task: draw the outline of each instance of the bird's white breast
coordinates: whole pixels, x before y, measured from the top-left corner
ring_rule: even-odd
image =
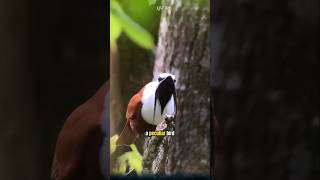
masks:
[[[154,81],[147,84],[144,89],[141,101],[142,103],[141,113],[142,117],[146,122],[150,124],[157,125],[161,123],[164,119],[166,115],[173,115],[175,112],[175,108],[173,96],[172,95],[170,99],[168,102],[165,107],[162,116],[161,113],[161,108],[159,100],[157,100],[156,105],[156,110],[154,119],[153,120],[154,110],[154,106],[155,92],[157,88],[159,83]]]

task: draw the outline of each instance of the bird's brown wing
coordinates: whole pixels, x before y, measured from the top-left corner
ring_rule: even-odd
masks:
[[[99,154],[104,135],[101,128],[103,107],[103,101],[106,89],[106,87],[98,91],[95,96],[72,112],[66,121],[59,135],[56,146],[52,168],[51,179],[54,180],[86,180],[93,179],[97,180],[104,179],[100,171],[99,162]]]
[[[144,86],[140,91],[131,98],[128,104],[126,115],[126,123],[124,128],[118,139],[117,144],[118,145],[129,145],[133,143],[137,137],[138,135],[143,133],[147,130],[154,130],[156,126],[146,123],[146,121],[142,119],[141,110],[142,106],[141,99],[143,95]]]
[[[128,104],[126,115],[126,122],[125,126],[120,135],[117,141],[117,145],[128,145],[132,144],[135,140],[138,134],[138,133],[135,129],[136,125],[137,127],[137,122],[139,118],[141,118],[141,108],[141,100],[143,89],[141,90],[131,98]]]

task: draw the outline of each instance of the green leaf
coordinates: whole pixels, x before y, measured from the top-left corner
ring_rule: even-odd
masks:
[[[112,46],[121,34],[122,30],[121,24],[118,20],[114,15],[110,13],[110,40],[111,46]]]
[[[111,1],[114,3],[111,3],[110,12],[121,24],[122,29],[131,40],[142,47],[148,49],[152,49],[154,46],[153,39],[152,35],[137,23],[130,18],[122,9],[120,5],[115,1]]]
[[[121,24],[115,15],[110,11],[110,45],[113,46],[113,45],[121,34],[122,30]],[[110,8],[113,7],[120,7],[121,9],[120,3],[119,5],[118,1],[114,0],[110,0]]]
[[[149,1],[149,5],[153,5],[158,1],[156,0],[147,0]]]
[[[142,171],[142,157],[140,153],[138,151],[135,145],[133,144],[130,145],[132,151],[127,152],[122,155],[118,157],[117,161],[118,167],[118,172],[116,173],[123,174],[124,174],[127,166],[128,164],[130,168],[130,170],[134,168],[138,175],[141,175]]]
[[[110,154],[113,154],[116,149],[116,143],[119,137],[118,135],[115,135],[111,137],[110,140]]]
[[[129,161],[130,166],[132,166],[140,176],[141,172],[142,172],[142,157],[138,150],[134,144],[131,144],[130,146],[132,150],[132,159],[133,160]]]
[[[121,24],[115,16],[111,13],[110,14],[110,40],[111,46],[112,46],[121,34],[122,30]]]

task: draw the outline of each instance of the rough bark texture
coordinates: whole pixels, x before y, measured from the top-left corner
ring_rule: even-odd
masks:
[[[175,174],[192,175],[209,175],[210,163],[210,107],[209,72],[210,72],[209,41],[209,1],[193,1],[189,0],[177,1],[171,1],[167,0],[162,4],[165,7],[162,13],[157,51],[154,72],[154,76],[161,72],[169,72],[176,75],[177,83],[176,85],[178,97],[178,112],[175,127],[175,136],[165,137],[158,147],[158,152],[165,151],[164,147],[169,147],[167,156],[159,152],[153,163],[152,174],[162,174],[171,175]],[[165,160],[165,168],[160,167]],[[161,172],[157,170],[165,169]]]
[[[116,42],[111,49],[110,47],[110,74],[112,74],[112,76],[110,76],[110,84],[111,82],[110,89],[110,98],[111,96],[110,103],[110,107],[113,111],[110,111],[110,134],[112,135],[116,133],[117,129],[117,128],[121,122],[125,120],[123,116],[124,113],[125,115],[125,108],[123,104],[121,92],[121,81],[120,65],[120,61],[118,55],[118,48]]]
[[[156,175],[164,174],[166,166],[169,156],[168,157],[169,152],[169,148],[172,144],[172,138],[169,137],[171,136],[151,136],[153,137],[148,137],[145,141],[143,157],[143,175],[147,175],[158,174]],[[165,120],[157,126],[156,131],[162,131],[174,133],[175,120],[173,116],[167,116]]]

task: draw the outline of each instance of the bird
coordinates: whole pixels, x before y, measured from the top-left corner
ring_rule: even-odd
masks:
[[[51,172],[51,180],[102,180],[107,179],[108,174],[107,151],[107,147],[108,147],[106,139],[109,138],[107,125],[108,123],[108,115],[109,109],[108,105],[109,91],[109,81],[107,81],[91,98],[77,108],[68,116],[59,134],[56,145],[53,160]]]
[[[155,130],[156,126],[162,122],[167,115],[176,116],[177,110],[177,98],[175,85],[176,79],[174,75],[169,73],[160,73],[155,80],[150,82],[141,88],[137,93],[133,95],[128,104],[126,114],[126,122],[124,128],[120,134],[116,144],[119,146],[124,145],[130,145],[135,141],[139,134],[143,134],[147,131]]]

